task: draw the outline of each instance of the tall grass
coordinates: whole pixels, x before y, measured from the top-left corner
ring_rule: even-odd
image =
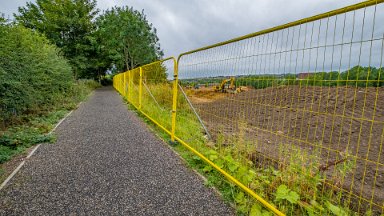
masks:
[[[239,132],[235,135],[217,134],[214,140],[208,140],[198,120],[192,111],[183,95],[179,93],[176,127],[176,136],[185,141],[221,168],[225,170],[233,176],[283,212],[289,215],[349,215],[355,213],[340,201],[343,194],[331,187],[325,187],[323,180],[325,175],[320,169],[320,157],[319,152],[314,150],[310,152],[281,142],[279,150],[279,159],[277,163],[272,162],[260,164],[256,163],[255,156],[259,152],[257,143],[247,139],[245,135],[246,125],[238,124]],[[191,166],[206,176],[208,180],[207,185],[217,186],[223,194],[225,198],[234,204],[239,214],[243,215],[273,215],[255,200],[226,180],[219,173],[196,156],[181,146],[175,147]],[[143,102],[141,111],[145,113],[169,130],[171,129],[172,86],[168,84],[153,84],[148,87],[152,93],[152,97],[143,92]],[[344,162],[337,164],[337,178],[344,178],[352,169],[354,165],[348,157]],[[136,101],[137,94],[132,100]]]

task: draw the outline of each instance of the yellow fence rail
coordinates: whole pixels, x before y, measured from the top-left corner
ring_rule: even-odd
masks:
[[[203,169],[207,172],[218,171],[243,191],[235,191],[232,198],[241,213],[256,215],[271,212],[277,215],[384,215],[384,160],[383,153],[384,131],[384,76],[383,71],[384,35],[384,0],[370,0],[223,42],[180,54],[177,59],[171,57],[114,76],[114,87],[134,106],[147,117],[171,136],[171,141],[177,141],[210,165]]]

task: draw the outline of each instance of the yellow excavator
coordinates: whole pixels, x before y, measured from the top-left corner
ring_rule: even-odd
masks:
[[[235,83],[235,79],[236,78],[232,77],[229,79],[225,79],[218,85],[214,86],[214,90],[217,92],[230,93],[237,93],[241,92],[241,87],[237,88],[236,89]],[[227,83],[230,82],[230,83],[228,86]]]

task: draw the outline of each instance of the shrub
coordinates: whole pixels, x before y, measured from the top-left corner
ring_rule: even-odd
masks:
[[[74,81],[73,80],[71,68],[67,61],[60,55],[58,50],[55,45],[50,44],[48,40],[40,34],[24,27],[15,25],[0,25],[0,64],[0,119],[5,126],[11,124],[16,117],[23,114],[37,113],[49,110],[62,99],[64,95],[70,91]]]

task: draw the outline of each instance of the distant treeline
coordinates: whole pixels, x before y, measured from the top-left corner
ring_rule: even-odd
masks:
[[[347,86],[345,85],[361,87],[377,87],[384,86],[384,68],[356,66],[348,70],[342,72],[334,71],[330,72],[300,73],[299,74],[257,75],[235,76],[235,82],[236,86],[249,86],[257,89],[261,89],[273,86],[292,85],[326,86]],[[203,78],[182,80],[182,84],[186,86],[192,86],[203,85],[208,86],[214,83],[219,83],[223,80],[230,77],[215,77],[211,78]]]

